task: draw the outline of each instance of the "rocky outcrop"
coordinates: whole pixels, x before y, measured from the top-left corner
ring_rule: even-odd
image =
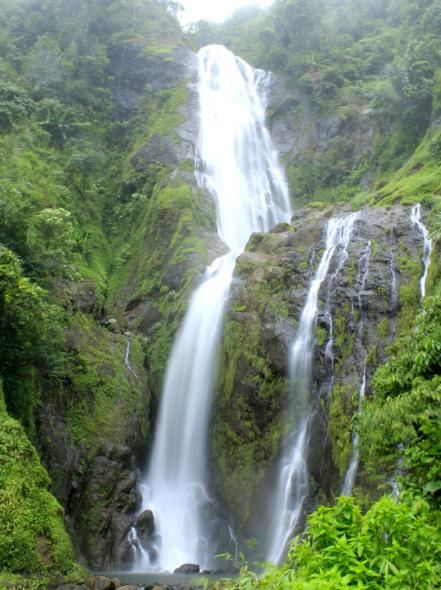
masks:
[[[67,334],[70,360],[66,367],[68,381],[65,385],[65,400],[61,404],[51,390],[43,391],[37,413],[38,448],[52,479],[52,491],[64,507],[66,521],[76,546],[78,557],[84,564],[97,569],[120,566],[132,559],[132,549],[127,540],[127,534],[134,521],[139,502],[137,487],[138,467],[145,450],[149,428],[149,396],[143,364],[142,342],[139,337],[131,336],[130,361],[131,372],[125,361],[127,350],[126,336],[109,330],[85,315],[79,315]]]
[[[146,87],[149,86],[153,92],[158,92],[172,88],[184,80],[187,75],[188,70],[194,67],[194,53],[185,48],[177,46],[170,52],[165,47],[163,52],[151,51],[148,43],[125,40],[123,46],[116,45],[109,48],[108,53],[109,62],[108,71],[118,82],[114,96],[117,107],[117,115],[120,119],[132,116],[143,97]]]
[[[269,233],[252,235],[246,251],[238,260],[225,331],[218,399],[213,422],[213,474],[221,497],[233,509],[239,528],[247,535],[262,536],[270,525],[270,518],[264,518],[264,498],[271,487],[287,414],[290,410],[288,376],[288,359],[296,328],[314,271],[320,260],[327,218],[349,214],[343,207],[320,209],[312,208],[296,212],[291,226],[282,226]],[[351,420],[357,406],[357,398],[364,369],[367,376],[367,391],[369,395],[369,381],[376,367],[385,360],[385,348],[407,324],[419,305],[419,279],[422,273],[422,238],[409,221],[410,210],[399,205],[387,209],[365,209],[360,212],[348,250],[348,255],[338,267],[338,256],[334,256],[328,275],[320,290],[311,399],[314,416],[311,428],[308,461],[310,480],[309,510],[317,503],[338,494],[351,455]],[[361,266],[368,247],[370,251],[366,278],[361,282]],[[365,484],[362,472],[357,483]]]
[[[84,484],[79,494],[71,499],[71,517],[78,531],[78,536],[83,554],[87,555],[88,565],[94,568],[109,568],[130,563],[133,557],[130,545],[126,540],[128,533],[133,522],[133,515],[138,508],[140,500],[136,487],[137,482],[136,469],[133,459],[132,451],[127,447],[119,445],[106,445],[91,463],[84,477]],[[89,516],[86,518],[82,517],[82,513]]]
[[[137,491],[137,463],[135,436],[141,436],[133,431],[130,442],[133,448],[120,444],[115,444],[103,438],[100,447],[95,450],[75,443],[70,434],[66,423],[61,421],[57,411],[49,405],[45,405],[40,412],[40,438],[47,444],[42,443],[40,449],[53,476],[53,491],[65,507],[67,524],[76,542],[79,558],[88,566],[97,569],[115,567],[129,563],[132,558],[132,549],[127,540],[127,535],[134,521],[134,515],[141,501]],[[91,450],[97,454],[90,455]]]
[[[278,74],[271,77],[268,101],[268,118],[273,141],[285,165],[293,200],[299,206],[314,200],[329,202],[332,193],[334,201],[339,201],[338,188],[343,184],[346,190],[350,185],[354,193],[360,190],[367,191],[375,176],[377,163],[373,157],[376,140],[381,133],[385,133],[384,129],[379,129],[379,123],[367,105],[359,104],[335,109],[331,103],[318,109],[309,98],[294,87],[288,77]]]
[[[158,556],[157,546],[160,541],[156,535],[155,537],[155,528],[154,515],[151,510],[144,510],[137,518],[134,525],[134,528],[136,532],[136,541],[141,544],[143,549],[149,554],[150,563],[155,563]]]

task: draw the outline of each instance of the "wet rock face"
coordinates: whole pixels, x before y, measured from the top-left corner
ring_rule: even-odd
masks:
[[[268,234],[259,234],[252,237],[244,254],[239,258],[226,323],[218,399],[213,424],[213,471],[218,491],[226,503],[231,506],[240,529],[245,534],[259,537],[271,523],[262,520],[263,501],[276,475],[277,459],[289,405],[288,365],[290,350],[309,287],[323,251],[326,222],[329,217],[341,217],[350,213],[341,208],[323,210],[309,209],[296,212],[290,228],[280,228]],[[366,370],[368,396],[370,380],[375,368],[385,360],[385,349],[419,306],[418,282],[422,272],[422,239],[410,222],[410,210],[399,205],[388,209],[366,209],[360,212],[345,259],[335,253],[327,277],[320,290],[310,403],[315,412],[311,427],[308,462],[310,481],[309,510],[321,499],[330,498],[339,491],[351,454],[351,419],[356,409],[363,371]],[[358,483],[363,486],[362,471]],[[332,335],[333,346],[328,347]]]
[[[133,522],[133,514],[138,508],[140,501],[140,497],[136,489],[136,475],[130,450],[120,445],[108,445],[99,456],[95,457],[85,476],[85,485],[77,502],[72,498],[74,505],[72,513],[73,520],[81,523],[81,528],[78,532],[83,553],[87,556],[89,565],[95,568],[110,568],[131,560],[132,556],[128,551],[126,539]],[[82,522],[75,510],[84,511],[93,516],[87,522]]]
[[[169,137],[165,137],[155,133],[150,139],[148,144],[142,147],[132,159],[131,163],[135,170],[142,171],[147,165],[157,163],[173,165],[177,165],[178,159],[175,150],[175,146],[173,142]]]
[[[356,108],[342,112],[329,111],[325,114],[321,113],[308,98],[296,89],[288,79],[279,74],[271,76],[268,100],[268,122],[274,144],[284,163],[290,181],[292,198],[296,201],[303,203],[315,200],[315,193],[326,192],[339,185],[348,174],[348,170],[353,170],[363,162],[368,160],[373,148],[375,135],[380,132],[372,118],[369,108],[360,105]],[[371,168],[362,177],[359,183],[362,190],[368,189],[375,174],[374,162]]]
[[[157,545],[160,541],[156,535],[155,537],[155,528],[154,515],[151,510],[146,510],[138,516],[134,525],[137,536],[137,542],[141,544],[143,549],[149,554],[150,563],[155,563],[158,556]]]
[[[48,403],[41,407],[39,415],[40,449],[51,474],[53,483],[53,492],[65,508],[66,522],[75,542],[79,559],[88,566],[97,569],[115,568],[130,563],[133,557],[132,548],[126,537],[134,521],[134,514],[138,508],[141,499],[137,490],[137,473],[135,452],[136,446],[133,440],[129,441],[131,447],[103,440],[96,456],[89,458],[86,449],[73,443],[66,425],[59,412]]]
[[[133,523],[133,514],[138,508],[141,499],[136,488],[137,481],[132,457],[128,448],[117,446],[112,446],[107,449],[103,449],[101,455],[95,457],[84,478],[85,483],[81,493],[71,499],[72,508],[71,517],[75,523],[81,523],[81,528],[77,531],[81,550],[87,557],[88,565],[95,568],[110,568],[130,563],[133,557],[130,545],[127,539],[128,533]],[[86,522],[81,521],[80,510],[91,516]]]
[[[144,43],[132,43],[125,43],[123,47],[116,45],[109,48],[109,74],[113,75],[119,81],[114,97],[118,107],[117,112],[119,118],[127,118],[137,106],[142,97],[146,86],[149,85],[154,92],[160,91],[177,85],[184,79],[189,70],[195,70],[195,55],[190,51],[183,48],[176,48],[170,56],[165,56],[161,54],[148,54],[149,47]]]
[[[136,521],[135,526],[139,538],[146,543],[148,542],[153,535],[155,530],[154,520],[154,516],[152,510],[146,510],[139,515]]]

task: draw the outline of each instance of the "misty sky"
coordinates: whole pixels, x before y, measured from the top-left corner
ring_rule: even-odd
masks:
[[[274,0],[186,0],[181,0],[181,4],[186,8],[180,16],[181,23],[185,24],[203,19],[217,22],[221,22],[230,16],[236,10],[245,6],[253,5],[257,5],[263,8],[270,6]]]

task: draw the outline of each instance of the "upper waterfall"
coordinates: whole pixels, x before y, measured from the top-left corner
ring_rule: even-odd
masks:
[[[242,252],[252,232],[267,231],[281,221],[290,221],[291,210],[287,185],[268,131],[265,125],[265,96],[269,74],[254,69],[223,46],[212,45],[199,50],[200,135],[197,159],[197,175],[199,183],[209,189],[216,203],[218,232],[221,238],[233,252]]]
[[[147,569],[153,566],[169,571],[186,562],[197,563],[205,568],[210,567],[215,554],[230,549],[219,542],[219,519],[209,492],[206,443],[216,372],[216,357],[236,258],[243,250],[252,232],[267,231],[281,221],[289,221],[291,213],[286,182],[265,124],[265,73],[255,70],[222,46],[208,46],[199,51],[200,134],[196,163],[196,176],[200,185],[207,188],[215,200],[219,235],[231,251],[215,261],[206,271],[205,279],[193,295],[182,326],[175,340],[168,364],[149,469],[141,489],[143,496],[143,510],[150,509],[154,512],[156,535],[149,553],[137,551],[137,568]]]

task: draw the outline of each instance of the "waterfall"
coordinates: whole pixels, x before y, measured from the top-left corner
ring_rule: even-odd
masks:
[[[370,266],[371,250],[371,242],[368,241],[366,248],[360,259],[357,278],[357,295],[359,315],[359,320],[357,332],[357,337],[356,348],[360,349],[362,343],[364,320],[363,304],[362,299]],[[351,495],[354,487],[358,470],[360,455],[360,434],[355,430],[352,437],[352,455],[344,480],[342,488],[342,495],[347,496]],[[358,401],[357,414],[361,413],[362,407],[366,392],[366,382],[367,376],[366,357],[365,355],[362,377],[358,393]]]
[[[126,367],[136,380],[137,381],[139,382],[139,378],[132,365],[130,359],[131,344],[129,339],[127,337],[126,339],[126,346],[125,357],[124,362]]]
[[[425,296],[426,292],[426,282],[430,263],[432,247],[432,241],[429,236],[429,231],[421,220],[421,204],[416,204],[411,210],[410,219],[412,224],[415,225],[420,234],[423,236],[423,263],[424,271],[420,281],[420,291],[422,300]]]
[[[390,253],[389,260],[391,279],[391,287],[390,291],[391,295],[391,305],[390,310],[391,314],[391,337],[393,341],[396,338],[397,332],[397,312],[399,308],[399,287],[398,272],[396,266],[396,257],[395,253],[394,244],[391,240],[390,249]]]
[[[315,343],[315,335],[320,289],[327,276],[331,262],[337,249],[339,256],[336,273],[340,270],[347,258],[347,250],[358,214],[351,214],[343,218],[328,220],[325,247],[319,266],[311,283],[292,348],[289,361],[292,402],[292,409],[295,419],[295,426],[285,442],[279,469],[279,475],[271,502],[270,510],[274,517],[274,532],[271,536],[267,554],[267,560],[279,563],[283,558],[287,544],[291,537],[302,513],[303,506],[308,494],[308,482],[307,451],[309,439],[309,427],[313,412],[311,401],[312,375],[312,365]]]
[[[206,447],[213,391],[216,375],[216,358],[236,257],[243,251],[252,232],[267,231],[279,222],[290,220],[291,214],[287,185],[268,131],[265,126],[265,94],[268,78],[264,72],[255,70],[224,47],[213,45],[201,49],[198,56],[199,68],[200,133],[196,161],[196,177],[199,184],[210,192],[216,204],[218,234],[231,251],[215,261],[207,270],[203,281],[193,294],[182,326],[175,340],[167,368],[149,468],[140,489],[143,496],[142,510],[151,509],[155,518],[156,546],[158,555],[157,564],[143,558],[134,567],[143,570],[153,569],[172,570],[184,563],[196,563],[205,568],[210,567],[215,550],[207,517],[212,503],[209,492],[206,458]]]
[[[359,316],[356,344],[356,349],[361,350],[364,324],[363,295],[370,267],[371,251],[371,242],[368,241],[365,249],[360,258],[356,282],[357,286],[357,296]],[[358,470],[360,455],[360,437],[358,432],[354,431],[352,438],[352,456],[344,480],[342,488],[342,495],[347,496],[351,495],[354,487]],[[366,353],[363,365],[362,377],[358,392],[358,402],[357,413],[361,414],[363,402],[366,392],[366,381],[367,377],[366,373],[367,369],[366,364]]]
[[[348,249],[353,228],[350,224],[347,232],[343,235],[343,239],[340,245],[340,251],[336,269],[328,281],[327,293],[324,311],[324,314],[328,328],[328,340],[325,349],[325,357],[329,366],[329,375],[328,394],[330,395],[333,389],[335,379],[334,370],[335,361],[334,354],[334,326],[332,314],[332,301],[336,280],[340,272],[343,268],[349,256]]]
[[[349,466],[345,475],[341,494],[344,496],[350,496],[352,493],[356,478],[358,469],[360,454],[360,434],[355,430],[352,437],[352,454]],[[363,373],[358,395],[358,406],[357,411],[359,415],[362,409],[362,403],[365,397],[366,387],[366,366]]]

